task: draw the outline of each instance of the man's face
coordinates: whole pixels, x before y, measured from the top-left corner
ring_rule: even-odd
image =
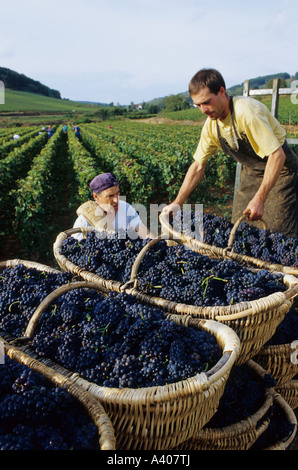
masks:
[[[109,213],[112,209],[116,215],[117,211],[118,213],[119,203],[119,188],[118,186],[114,186],[112,187],[107,189],[103,191],[99,194],[93,192],[93,196],[95,200],[102,208],[104,210]]]
[[[194,104],[200,109],[202,113],[207,115],[211,120],[220,119],[224,119],[229,113],[229,101],[226,95],[225,89],[222,86],[217,94],[211,93],[208,87],[204,87],[198,93],[191,96]]]

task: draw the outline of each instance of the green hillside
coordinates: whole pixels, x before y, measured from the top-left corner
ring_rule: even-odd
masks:
[[[27,112],[39,112],[43,113],[47,112],[60,113],[66,113],[73,112],[74,110],[82,112],[88,111],[95,106],[82,103],[49,97],[38,94],[20,91],[5,89],[5,103],[0,105],[0,114],[4,113]]]

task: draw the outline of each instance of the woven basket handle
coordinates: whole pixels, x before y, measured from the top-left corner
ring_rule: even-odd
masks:
[[[233,244],[236,233],[239,226],[241,222],[247,218],[249,216],[246,214],[244,215],[242,215],[235,223],[231,231],[228,242],[228,246],[227,246],[226,250],[231,251],[233,251]],[[265,222],[261,219],[260,220],[260,221],[263,225],[264,229],[268,228],[267,227]]]
[[[125,291],[124,290],[132,285],[136,288],[137,286],[137,277],[140,265],[146,254],[151,248],[161,241],[166,240],[165,235],[161,235],[149,241],[142,249],[138,254],[133,264],[131,271],[130,280],[121,286],[121,291]],[[179,244],[183,242],[179,239],[178,239],[174,241]],[[173,240],[170,241],[173,242]]]
[[[85,281],[80,281],[78,282],[74,282],[61,286],[53,291],[47,296],[43,300],[37,308],[31,318],[27,326],[26,330],[24,334],[24,338],[30,338],[32,337],[37,325],[40,318],[44,312],[55,299],[67,292],[74,289],[84,288],[88,288],[95,289],[99,291],[103,294],[107,294],[108,290],[98,284]]]

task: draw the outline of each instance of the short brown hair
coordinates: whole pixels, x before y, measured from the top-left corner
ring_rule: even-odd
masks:
[[[225,81],[222,76],[217,70],[213,69],[209,69],[205,68],[207,69],[202,69],[195,74],[192,78],[189,84],[189,91],[190,95],[197,94],[203,87],[208,87],[211,93],[217,94],[222,86],[226,89]]]

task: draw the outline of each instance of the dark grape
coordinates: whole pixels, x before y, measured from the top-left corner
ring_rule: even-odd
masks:
[[[57,362],[68,369],[75,371],[88,380],[104,386],[133,388],[163,385],[185,379],[213,366],[221,356],[221,350],[214,336],[204,331],[179,325],[168,319],[160,309],[141,304],[132,295],[111,293],[106,298],[94,290],[79,289],[62,295],[55,303],[55,322],[57,326],[53,329],[52,319],[53,311],[50,307],[44,313],[32,340],[32,346],[36,352]],[[80,312],[73,323],[68,323],[73,309]],[[66,308],[70,314],[65,317]],[[85,305],[88,298],[88,309]]]
[[[97,435],[97,430],[84,407],[63,388],[55,387],[40,374],[25,366],[16,362],[5,356],[5,361],[0,367],[0,450],[90,450],[98,448]]]
[[[259,229],[246,222],[241,222],[235,234],[233,245],[234,251],[240,254],[257,258],[270,263],[298,267],[298,239],[288,237],[282,233],[276,232],[272,232],[266,229]],[[228,245],[230,235],[234,225],[225,218],[207,213],[199,213],[191,212],[190,216],[187,220],[191,222],[187,224],[183,224],[183,211],[179,211],[175,216],[173,221],[173,225],[179,227],[179,222],[183,233],[198,239],[196,228],[200,222],[203,227],[203,236],[199,239],[207,244],[216,246],[225,249]]]

